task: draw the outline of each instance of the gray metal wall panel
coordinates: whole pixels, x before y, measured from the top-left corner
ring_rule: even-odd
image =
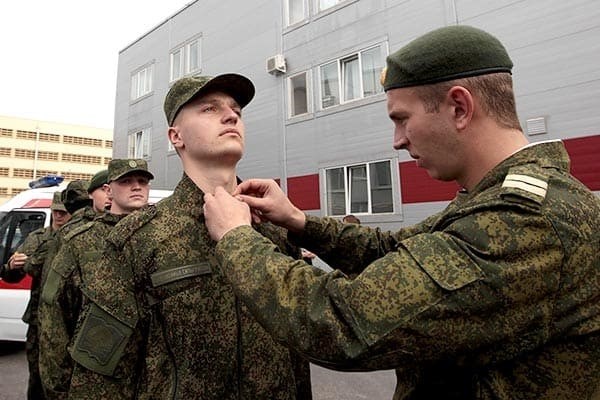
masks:
[[[381,95],[324,111],[314,110],[311,114],[292,120],[288,119],[286,77],[300,71],[310,71],[312,78],[312,102],[318,106],[318,65],[353,52],[375,43],[385,43],[392,52],[416,37],[432,29],[457,22],[483,28],[498,36],[505,44],[515,63],[514,77],[519,115],[524,126],[527,118],[547,116],[548,134],[533,136],[532,141],[599,134],[600,74],[600,8],[595,0],[576,0],[568,2],[556,0],[505,0],[490,2],[475,0],[349,0],[329,10],[314,15],[314,2],[310,0],[311,14],[307,21],[290,28],[283,27],[283,0],[264,0],[257,2],[237,2],[236,8],[217,0],[198,0],[120,52],[115,115],[115,157],[125,156],[127,132],[150,123],[153,130],[151,167],[157,176],[155,187],[171,188],[180,178],[181,170],[178,156],[166,153],[166,126],[162,110],[162,102],[168,86],[169,52],[175,45],[197,34],[202,34],[203,74],[236,71],[248,75],[257,87],[256,99],[243,111],[247,130],[246,155],[239,165],[239,174],[244,178],[255,176],[281,178],[318,173],[320,167],[395,157],[400,161],[409,160],[407,153],[392,150],[392,125],[386,117],[385,96]],[[129,104],[129,81],[131,72],[151,60],[155,61],[154,94],[134,104]],[[445,202],[401,205],[403,220],[378,224],[390,228],[416,222],[442,207]],[[286,55],[288,75],[275,76],[265,73],[265,58],[278,53]]]

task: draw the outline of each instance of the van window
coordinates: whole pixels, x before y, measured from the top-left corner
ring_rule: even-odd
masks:
[[[0,263],[5,264],[10,257],[23,242],[30,233],[44,226],[46,215],[43,211],[11,211],[0,220]]]

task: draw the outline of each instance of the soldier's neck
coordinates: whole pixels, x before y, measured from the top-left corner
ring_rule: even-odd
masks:
[[[216,187],[220,186],[225,188],[230,194],[237,186],[236,170],[234,166],[213,165],[204,167],[196,166],[189,166],[183,169],[190,179],[205,193],[214,193]]]

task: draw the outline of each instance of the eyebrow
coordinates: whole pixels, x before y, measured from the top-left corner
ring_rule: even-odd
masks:
[[[199,99],[198,104],[210,104],[219,105],[226,104],[232,108],[241,108],[235,99],[231,98],[231,99],[226,101],[216,98],[203,98]]]

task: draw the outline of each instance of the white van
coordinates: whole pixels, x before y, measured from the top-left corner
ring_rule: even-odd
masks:
[[[28,234],[36,229],[50,225],[50,206],[54,192],[65,189],[66,183],[58,186],[46,187],[27,190],[20,193],[2,205],[0,205],[0,263],[4,265],[17,248],[25,239]],[[18,283],[8,283],[0,279],[0,341],[25,341],[27,326],[21,319],[29,300],[31,279],[28,275]],[[149,202],[153,204],[170,195],[173,191],[165,190],[155,190],[150,190]]]

